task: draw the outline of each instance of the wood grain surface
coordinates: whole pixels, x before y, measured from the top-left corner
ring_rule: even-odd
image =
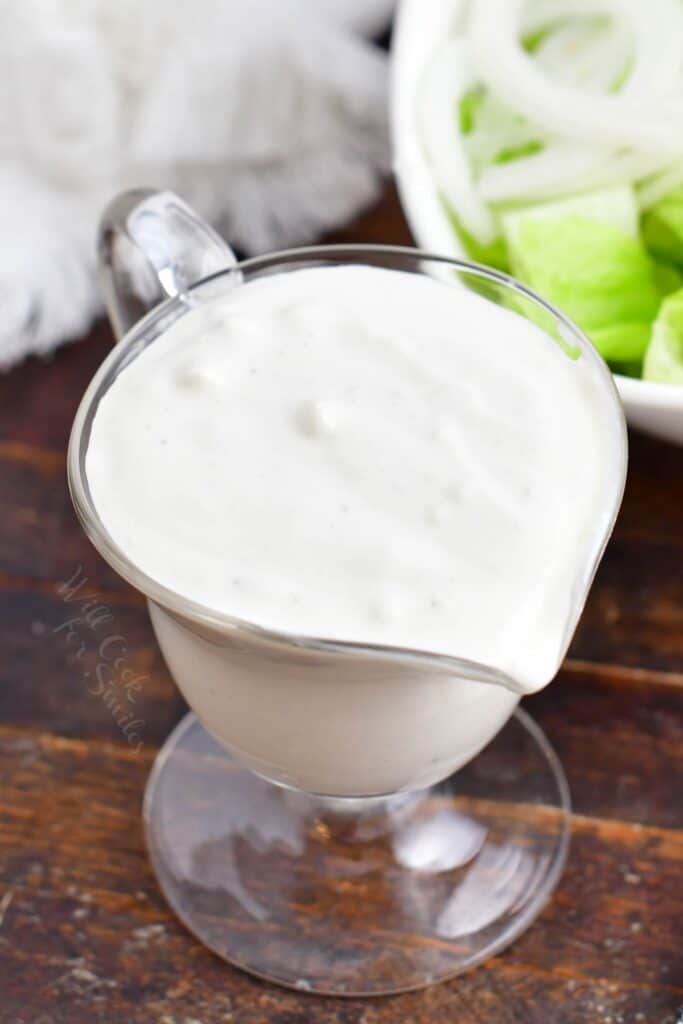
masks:
[[[80,395],[111,344],[110,330],[100,323],[87,338],[64,348],[50,361],[33,359],[0,379],[0,1014],[2,1024],[80,1024],[84,1022],[158,1022],[162,1024],[432,1024],[676,1024],[683,1006],[683,451],[633,434],[628,485],[621,516],[566,663],[554,685],[526,703],[558,751],[569,777],[575,808],[570,861],[555,896],[534,926],[504,954],[452,982],[410,995],[368,1001],[315,998],[260,983],[224,964],[196,942],[170,913],[156,885],[144,849],[140,812],[143,789],[155,753],[185,709],[154,644],[143,601],[102,562],[83,536],[72,512],[65,481],[65,446]],[[93,631],[72,626],[73,610],[59,585],[77,572],[97,595],[110,631],[126,637],[142,749],[137,749],[123,736],[112,710],[87,685],[98,654]],[[405,243],[411,241],[390,187],[379,206],[333,240]]]

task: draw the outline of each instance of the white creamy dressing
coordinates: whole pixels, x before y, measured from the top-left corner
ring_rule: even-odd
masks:
[[[557,671],[570,621],[611,518],[619,482],[619,422],[607,383],[585,357],[573,360],[536,325],[470,291],[423,276],[359,266],[297,270],[254,280],[185,315],[124,369],[100,403],[92,428],[85,468],[94,504],[109,534],[133,563],[157,581],[204,606],[266,627],[311,636],[394,645],[460,656],[500,668],[530,691],[547,683]]]

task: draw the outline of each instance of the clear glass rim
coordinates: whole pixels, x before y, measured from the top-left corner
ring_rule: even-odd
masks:
[[[73,505],[84,532],[102,557],[118,574],[153,602],[182,618],[210,629],[248,635],[263,643],[303,650],[389,659],[437,669],[483,682],[497,684],[520,694],[524,692],[516,681],[498,669],[451,655],[397,646],[338,640],[271,629],[217,610],[188,598],[164,585],[140,569],[115,542],[101,522],[90,495],[85,474],[86,432],[92,420],[94,404],[110,373],[129,358],[135,346],[152,326],[169,318],[173,321],[193,309],[185,300],[213,281],[288,263],[323,259],[329,262],[351,262],[372,256],[379,258],[400,257],[411,261],[435,264],[497,284],[522,296],[552,316],[573,339],[601,376],[614,402],[618,424],[618,486],[602,540],[583,579],[583,591],[586,597],[617,517],[625,485],[628,447],[625,419],[613,376],[593,345],[577,325],[550,303],[511,276],[478,263],[438,255],[413,247],[370,244],[341,244],[292,248],[247,259],[198,281],[185,294],[164,301],[146,315],[114,346],[93,377],[81,400],[72,427],[67,454],[67,478]],[[563,660],[585,603],[585,596],[569,621],[561,653]],[[102,393],[111,385],[109,380]]]

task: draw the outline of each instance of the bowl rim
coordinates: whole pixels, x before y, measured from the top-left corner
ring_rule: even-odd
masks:
[[[635,404],[661,408],[662,410],[683,411],[683,386],[679,385],[626,376],[616,373],[612,373],[621,396],[624,400]]]

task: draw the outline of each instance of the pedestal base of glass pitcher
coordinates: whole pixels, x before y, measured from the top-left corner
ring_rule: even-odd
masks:
[[[519,709],[489,746],[457,774],[428,790],[368,800],[318,798],[277,786],[241,768],[190,713],[171,734],[158,758],[146,789],[145,818],[149,851],[160,885],[175,912],[200,941],[234,965],[270,981],[308,992],[349,996],[366,996],[402,992],[451,977],[502,950],[533,922],[554,889],[565,863],[569,832],[569,795],[562,768],[540,729]]]

